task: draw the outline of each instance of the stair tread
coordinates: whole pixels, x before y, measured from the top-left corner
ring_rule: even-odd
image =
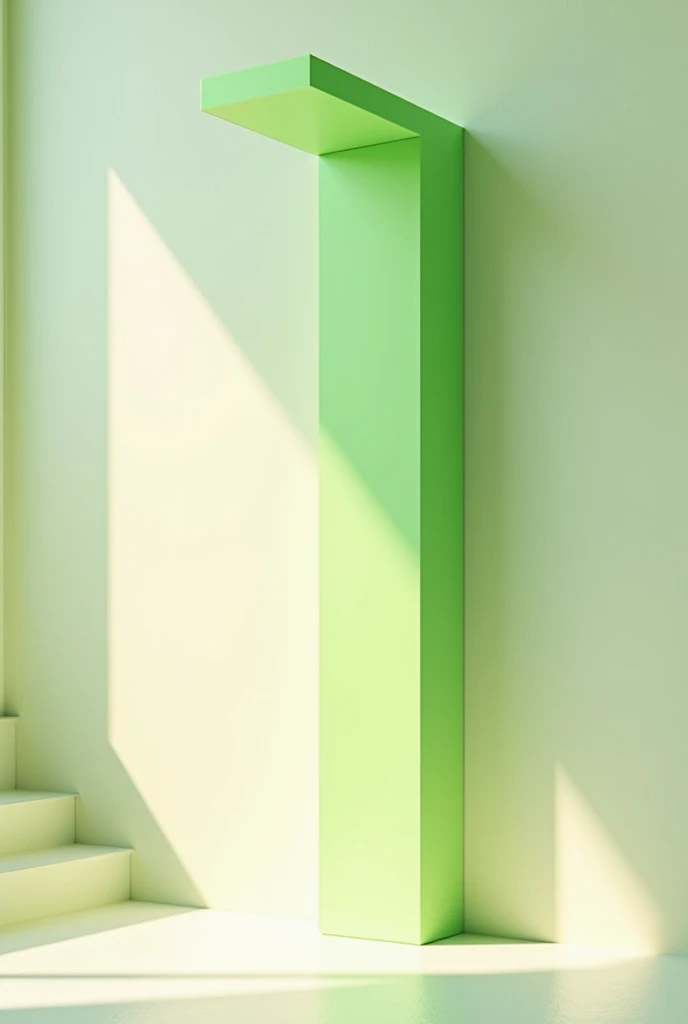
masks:
[[[107,856],[131,854],[131,849],[127,848],[80,844],[71,844],[67,846],[55,847],[26,853],[9,855],[0,857],[0,874],[4,873],[69,862],[84,859]]]
[[[6,791],[0,791],[0,806],[5,805],[47,800],[75,800],[75,794],[63,792],[45,791],[11,790]]]

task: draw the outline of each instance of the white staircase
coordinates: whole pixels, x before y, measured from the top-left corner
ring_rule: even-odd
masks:
[[[15,740],[16,718],[0,716],[0,927],[124,901],[130,899],[130,850],[77,844],[75,830],[75,812],[76,796],[72,794],[22,791],[15,788],[16,778]]]

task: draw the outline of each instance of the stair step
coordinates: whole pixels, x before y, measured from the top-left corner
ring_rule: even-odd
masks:
[[[52,847],[62,847],[75,843],[75,795],[69,794],[34,792],[13,790],[8,792],[0,792],[0,857]]]
[[[10,790],[14,788],[16,781],[15,733],[17,718],[13,717],[0,715],[0,790]]]
[[[74,844],[0,857],[0,926],[9,925],[120,902],[130,899],[130,866],[131,850],[115,848]]]

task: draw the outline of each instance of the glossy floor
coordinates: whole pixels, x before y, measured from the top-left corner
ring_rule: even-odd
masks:
[[[208,911],[190,911],[140,904],[125,904],[0,933],[0,1010],[9,1024],[16,1020],[28,1024],[221,1024],[502,1024],[686,1024],[688,1020],[688,959],[633,957],[579,948],[463,937],[420,949],[396,945],[319,937],[310,925]]]

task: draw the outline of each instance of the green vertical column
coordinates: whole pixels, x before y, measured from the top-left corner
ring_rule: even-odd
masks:
[[[462,395],[462,129],[311,56],[278,64],[203,80],[202,106],[208,112],[320,156],[320,922],[323,932],[422,944],[462,931],[463,818]]]

